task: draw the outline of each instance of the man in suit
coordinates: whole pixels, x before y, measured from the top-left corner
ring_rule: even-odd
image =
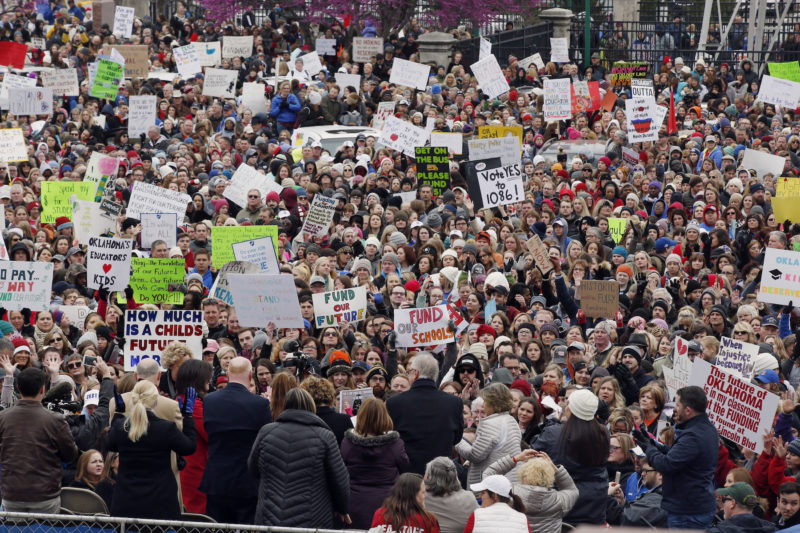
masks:
[[[390,398],[387,402],[387,408],[397,430],[404,442],[410,462],[408,470],[423,475],[428,461],[441,456],[450,457],[453,446],[461,440],[463,431],[462,401],[458,398],[438,390],[436,380],[438,376],[438,364],[435,358],[427,353],[419,353],[412,361],[409,376],[412,386],[407,392]]]
[[[248,391],[252,369],[250,361],[242,357],[237,357],[231,360],[228,373],[229,382],[226,387],[207,396],[204,400],[204,424],[208,438],[208,459],[200,488],[207,496],[207,514],[219,523],[253,524],[257,503],[258,481],[248,473],[247,462],[251,449],[261,427],[272,422],[269,400]]]

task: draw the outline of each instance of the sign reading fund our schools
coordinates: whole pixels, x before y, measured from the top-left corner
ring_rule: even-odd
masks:
[[[786,305],[791,301],[796,302],[800,301],[800,252],[767,248],[765,254],[763,272],[757,300],[767,303]]]
[[[53,263],[33,262],[0,261],[0,306],[9,311],[27,309],[34,311],[44,311],[50,309],[51,291],[53,279]]]
[[[447,147],[431,147],[433,146],[421,147],[419,146],[415,148],[415,157],[417,174],[417,178],[420,182],[431,186],[433,190],[433,194],[438,197],[444,193],[450,186],[450,179],[448,153]]]
[[[394,328],[397,334],[396,345],[402,347],[416,347],[438,345],[455,341],[455,332],[449,329],[450,316],[447,305],[442,305],[423,308],[395,309],[395,324]]]
[[[203,312],[195,310],[147,310],[137,309],[125,311],[125,335],[124,366],[126,371],[133,371],[141,360],[150,358],[161,364],[161,354],[171,342],[184,342],[197,360],[202,357]]]
[[[518,162],[510,165],[503,165],[500,158],[494,158],[481,161],[468,162],[467,181],[477,208],[489,208],[501,205],[507,205],[522,201],[524,198],[521,166]],[[474,194],[479,191],[479,195]]]
[[[316,327],[335,326],[342,322],[354,323],[363,319],[366,314],[367,304],[366,285],[352,288],[321,293],[313,294],[313,303]]]

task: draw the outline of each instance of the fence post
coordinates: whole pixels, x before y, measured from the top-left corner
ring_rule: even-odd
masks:
[[[438,65],[448,65],[452,56],[452,53],[456,40],[452,34],[443,32],[429,32],[421,35],[417,40],[419,46],[420,62],[424,64],[431,63]]]
[[[560,8],[553,8],[541,11],[539,18],[552,23],[552,37],[555,38],[566,37],[570,43],[570,27],[573,17],[573,13],[571,10]]]

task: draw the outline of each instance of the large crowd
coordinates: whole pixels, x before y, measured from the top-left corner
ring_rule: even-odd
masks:
[[[375,20],[334,20],[313,28],[275,8],[258,23],[252,13],[224,24],[190,15],[180,3],[173,16],[135,18],[129,40],[92,21],[80,4],[52,1],[2,14],[0,39],[32,44],[26,61],[35,68],[76,69],[81,94],[55,98],[52,116],[6,116],[5,128],[22,128],[29,159],[0,164],[3,241],[10,261],[52,263],[54,272],[50,310],[0,310],[2,505],[6,511],[58,513],[62,487],[82,488],[99,496],[112,516],[180,520],[183,513],[206,514],[219,522],[400,532],[561,531],[562,523],[741,531],[800,530],[800,431],[798,314],[792,304],[770,305],[759,300],[765,249],[797,250],[800,220],[777,220],[772,207],[780,179],[800,175],[800,114],[757,99],[761,77],[747,57],[737,64],[665,54],[649,66],[656,102],[671,109],[654,142],[630,143],[626,115],[629,87],[611,84],[612,65],[605,53],[595,52],[588,67],[570,63],[519,66],[520,57],[497,57],[511,90],[494,99],[485,96],[458,50],[447,65],[434,65],[424,91],[389,83],[394,59],[420,62],[418,37],[427,30],[412,20],[366,63],[352,62],[352,38],[378,36]],[[106,186],[122,206],[113,235],[133,241],[137,256],[185,260],[182,305],[138,303],[132,290],[118,293],[87,288],[87,249],[76,238],[72,217],[41,223],[43,181],[82,181],[93,152],[119,159],[118,173]],[[216,278],[212,227],[276,225],[279,269],[293,276],[304,328],[241,327],[236,308],[209,294]],[[715,363],[723,336],[758,346],[751,382],[781,397],[759,454],[720,436],[706,413],[709,398],[700,386],[667,387],[679,340],[689,359]],[[521,128],[523,200],[482,210],[467,182],[468,140],[496,126]],[[418,181],[414,158],[378,143],[378,104],[392,101],[395,117],[434,132],[461,133],[464,153],[449,153],[450,186],[440,192]],[[203,310],[202,354],[177,341],[126,373],[125,310],[160,308]],[[220,60],[220,68],[237,70],[236,98],[206,97],[202,73],[184,80],[177,72],[173,47],[253,35],[253,56]],[[185,219],[177,222],[176,247],[158,239],[142,250],[142,223],[124,212],[136,181],[190,195]],[[107,45],[146,44],[151,76],[124,80],[114,100],[90,97],[90,65]],[[455,342],[415,348],[399,347],[396,311],[449,303]],[[544,121],[545,80],[597,81],[601,96],[614,92],[617,99],[561,121]],[[313,294],[366,286],[366,315],[357,322],[317,326]],[[581,306],[581,284],[592,279],[618,282],[618,307],[607,317],[588,316]],[[281,192],[250,189],[242,206],[223,194],[241,164],[265,175]],[[157,99],[156,123],[142,136],[128,136],[129,97],[153,94]],[[301,228],[317,194],[339,200],[327,235],[311,238]],[[294,134],[300,127],[358,125],[366,131],[332,148]],[[336,40],[335,55],[321,55],[322,71],[311,76],[295,58],[314,50],[315,36]],[[785,158],[781,173],[761,173],[741,163],[748,149]],[[242,84],[263,81],[266,111],[254,112],[243,103]],[[341,391],[371,391],[354,405],[339,406]],[[64,307],[87,306],[91,312],[76,324]],[[530,243],[541,239],[550,262],[543,266]],[[360,75],[360,87],[336,83],[339,74]],[[620,236],[611,231],[614,219],[626,219]]]

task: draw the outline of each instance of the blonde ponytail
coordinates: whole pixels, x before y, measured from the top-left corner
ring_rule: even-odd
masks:
[[[132,407],[126,414],[126,419],[124,427],[128,433],[129,438],[132,442],[136,442],[143,436],[147,434],[149,423],[147,415],[147,410],[152,409],[157,401],[158,395],[157,389],[153,383],[146,380],[142,380],[137,383],[132,392]]]

